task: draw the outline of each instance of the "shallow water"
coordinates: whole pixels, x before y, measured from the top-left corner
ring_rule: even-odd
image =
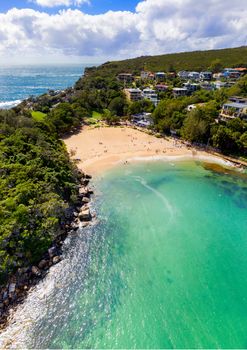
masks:
[[[27,302],[28,316],[22,334],[25,346],[34,348],[246,348],[247,344],[247,192],[247,177],[233,172],[216,171],[212,165],[190,162],[149,162],[117,168],[110,172],[96,184],[101,193],[96,200],[99,224],[66,241],[65,260],[51,271],[48,281],[44,281]],[[21,313],[24,320],[27,310]]]

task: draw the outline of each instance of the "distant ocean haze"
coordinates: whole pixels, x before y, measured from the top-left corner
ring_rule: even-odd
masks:
[[[52,65],[22,66],[4,66],[0,67],[0,109],[8,109],[15,106],[25,99],[31,96],[37,96],[47,92],[50,90],[61,90],[73,86],[78,79],[83,75],[85,67],[89,65],[81,64],[71,65]]]

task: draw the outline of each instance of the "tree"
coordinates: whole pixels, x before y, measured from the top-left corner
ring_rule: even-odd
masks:
[[[48,115],[47,120],[54,124],[58,133],[63,133],[68,131],[71,127],[72,126],[78,126],[79,124],[79,118],[77,117],[75,112],[71,104],[66,102],[67,103],[61,103]]]
[[[247,153],[247,132],[246,132],[242,134],[240,138],[240,142],[241,146],[245,153]]]
[[[123,116],[124,114],[124,108],[126,104],[126,100],[122,97],[118,96],[120,97],[115,97],[110,103],[108,107],[108,108],[111,112],[112,115]]]
[[[223,69],[223,65],[221,60],[219,59],[214,59],[216,60],[212,61],[210,67],[208,69],[214,73],[218,73],[222,71]]]
[[[130,104],[128,108],[128,115],[138,114],[144,112],[152,113],[154,109],[154,107],[153,103],[149,100],[147,99],[143,99],[145,100],[136,101]]]
[[[215,135],[213,135],[213,143],[214,147],[219,148],[222,152],[227,154],[228,153],[237,152],[239,149],[237,142],[236,135],[228,128],[226,126],[220,125]]]
[[[206,114],[204,110],[200,108],[195,109],[188,113],[188,115],[184,123],[184,125],[181,131],[182,133],[183,138],[191,142],[203,143],[206,144],[210,136],[210,121]]]

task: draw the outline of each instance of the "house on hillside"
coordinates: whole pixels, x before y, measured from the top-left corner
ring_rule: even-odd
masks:
[[[166,77],[166,73],[164,72],[156,72],[155,75],[155,79],[159,81],[164,81]]]
[[[241,77],[241,73],[234,68],[225,68],[222,73],[223,73],[224,78],[230,79],[234,79],[236,80],[240,78]]]
[[[155,87],[155,89],[159,92],[164,92],[168,90],[169,86],[164,84],[157,84]]]
[[[220,113],[220,119],[224,120],[225,121],[236,118],[240,118],[246,120],[247,120],[247,99],[240,99],[234,97],[228,100],[230,101],[224,104]],[[232,102],[231,99],[234,101],[236,102]]]
[[[189,77],[189,73],[191,72],[185,71],[182,71],[178,72],[178,77],[181,79],[186,79],[186,81]]]
[[[142,127],[149,127],[153,125],[153,120],[151,116],[153,114],[149,113],[147,113],[143,112],[145,113],[135,114],[137,115],[132,115],[131,120],[132,118],[132,123],[137,126]]]
[[[187,82],[188,83],[183,83],[183,88],[185,88],[190,92],[188,93],[192,93],[200,89],[200,85],[199,84]]]
[[[240,96],[233,96],[229,98],[229,101],[236,103],[240,103],[245,104],[247,103],[247,98]]]
[[[144,89],[142,93],[143,93],[143,98],[146,99],[150,100],[155,106],[155,108],[158,104],[159,100],[158,101],[158,96],[155,90],[149,88],[145,88],[147,89]]]
[[[211,81],[213,77],[213,73],[209,71],[204,71],[206,72],[201,72],[200,75],[200,79],[203,81]]]
[[[200,80],[200,73],[198,72],[189,72],[188,77],[189,79],[194,80]]]
[[[172,89],[173,93],[173,94],[175,98],[187,96],[190,94],[189,90],[186,88],[174,88]]]
[[[213,79],[218,80],[224,78],[224,76],[222,72],[220,73],[214,73],[213,75]]]
[[[227,88],[231,86],[232,85],[228,82],[216,81],[214,84],[216,89],[219,90],[223,88]]]
[[[141,90],[138,88],[131,88],[129,89],[124,89],[125,94],[128,100],[132,101],[132,102],[141,100],[143,99],[143,95]]]
[[[117,77],[119,81],[126,83],[130,83],[134,81],[134,78],[132,74],[128,73],[122,73],[118,74],[118,77]]]
[[[155,76],[152,72],[148,71],[142,71],[141,74],[141,79],[144,80],[154,80]]]
[[[239,72],[242,76],[243,75],[247,74],[247,68],[241,67],[237,68],[235,68],[235,71]]]
[[[208,81],[204,81],[200,83],[200,88],[204,90],[210,91],[214,91],[216,88],[214,84]]]

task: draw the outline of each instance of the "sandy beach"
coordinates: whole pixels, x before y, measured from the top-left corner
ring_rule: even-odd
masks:
[[[91,175],[96,176],[120,163],[127,164],[133,161],[148,159],[185,158],[199,158],[212,161],[216,159],[224,161],[205,152],[198,151],[188,147],[180,142],[169,139],[159,138],[141,131],[128,127],[102,127],[96,128],[88,127],[84,127],[78,134],[67,137],[64,141],[72,158],[77,159],[79,168]]]

